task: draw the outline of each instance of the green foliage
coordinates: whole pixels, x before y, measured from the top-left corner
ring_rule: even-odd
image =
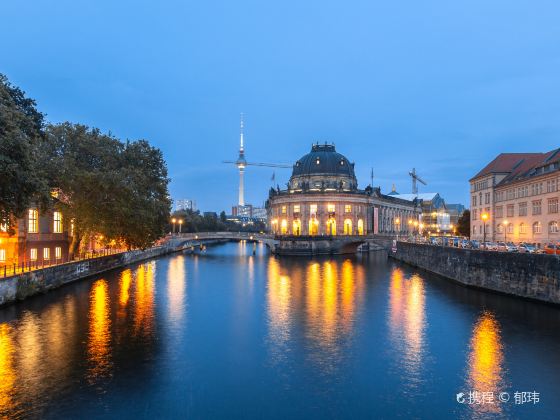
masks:
[[[163,235],[170,211],[170,203],[167,190],[167,170],[161,151],[152,147],[144,140],[124,144],[112,136],[103,134],[97,129],[93,129],[77,124],[64,123],[47,127],[47,160],[46,165],[49,176],[62,191],[65,197],[60,205],[64,207],[66,216],[75,220],[75,236],[78,243],[83,236],[94,234],[102,234],[107,241],[114,240],[124,243],[129,247],[146,247]],[[72,251],[76,250],[78,244],[74,244]]]
[[[26,97],[24,93],[19,88],[12,86],[4,75],[0,74],[0,223],[5,223],[10,226],[14,216],[19,217],[34,202],[39,202],[43,207],[47,205],[49,194],[48,182],[42,170],[40,153],[43,140],[43,131],[44,117],[36,108],[33,100]]]
[[[463,236],[470,237],[470,210],[466,209],[458,220],[457,227],[457,231],[459,235]]]
[[[173,213],[172,217],[183,220],[181,231],[185,233],[202,232],[231,231],[239,231],[258,232],[266,230],[266,225],[261,222],[257,222],[244,226],[233,221],[228,221],[224,211],[221,212],[219,216],[214,213],[210,213],[202,214],[198,211],[186,210],[181,210]],[[168,232],[173,232],[173,226],[171,222],[167,227]],[[180,231],[177,223],[175,227],[176,232]]]

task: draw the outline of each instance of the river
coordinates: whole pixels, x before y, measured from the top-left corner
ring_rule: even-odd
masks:
[[[316,258],[271,257],[261,245],[252,256],[252,245],[241,242],[213,247],[198,255],[177,254],[136,265],[64,287],[50,293],[0,309],[0,416],[14,418],[259,418],[288,419],[333,418],[558,418],[560,411],[560,309],[539,303],[468,289],[385,258],[382,254]],[[506,391],[511,400],[498,403],[499,396]]]

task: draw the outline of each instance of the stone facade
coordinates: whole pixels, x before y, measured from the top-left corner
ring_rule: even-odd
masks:
[[[91,259],[62,264],[9,277],[0,281],[0,305],[27,298],[37,294],[43,293],[66,284],[110,270],[166,254],[176,250],[172,247],[156,247],[145,250],[137,250]]]
[[[534,254],[517,254],[434,246],[419,244],[399,242],[397,246],[397,251],[388,253],[391,257],[409,264],[442,276],[468,286],[495,291],[520,297],[534,299],[550,303],[560,304],[560,259],[548,255]]]

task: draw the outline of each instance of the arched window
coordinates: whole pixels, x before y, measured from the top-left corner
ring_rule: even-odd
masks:
[[[525,223],[520,223],[519,228],[519,233],[521,234],[525,234],[527,232],[527,228]]]
[[[549,233],[558,233],[558,222],[556,221],[551,221],[549,224]]]
[[[513,223],[512,225],[511,223],[507,225],[507,233],[510,234],[514,233],[514,228]]]
[[[497,233],[504,233],[503,225],[502,224],[498,224],[497,227]]]
[[[302,235],[301,234],[301,223],[299,219],[295,219],[293,222],[292,227],[292,234],[296,236]]]
[[[363,219],[359,219],[358,222],[358,235],[363,235],[364,233],[364,226]]]
[[[318,235],[318,228],[319,224],[317,219],[313,217],[309,220],[309,235],[314,236],[314,235]]]
[[[288,228],[287,220],[286,219],[282,219],[281,224],[281,234],[283,235],[287,234]]]
[[[542,230],[542,227],[540,222],[534,222],[533,225],[533,233],[536,234],[540,234]]]
[[[332,217],[327,220],[327,234],[330,235],[336,235],[336,220]]]
[[[345,219],[344,222],[344,234],[347,235],[351,235],[353,234],[352,229],[352,220],[350,219]]]

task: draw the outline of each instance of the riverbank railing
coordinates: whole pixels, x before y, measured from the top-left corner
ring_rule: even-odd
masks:
[[[33,261],[29,260],[18,263],[6,264],[0,264],[0,279],[5,278],[32,271],[39,270],[46,268],[74,262],[93,259],[122,253],[128,251],[123,249],[118,249],[108,248],[99,250],[80,253],[75,255],[73,259],[67,258],[63,258],[48,260],[37,260]]]

